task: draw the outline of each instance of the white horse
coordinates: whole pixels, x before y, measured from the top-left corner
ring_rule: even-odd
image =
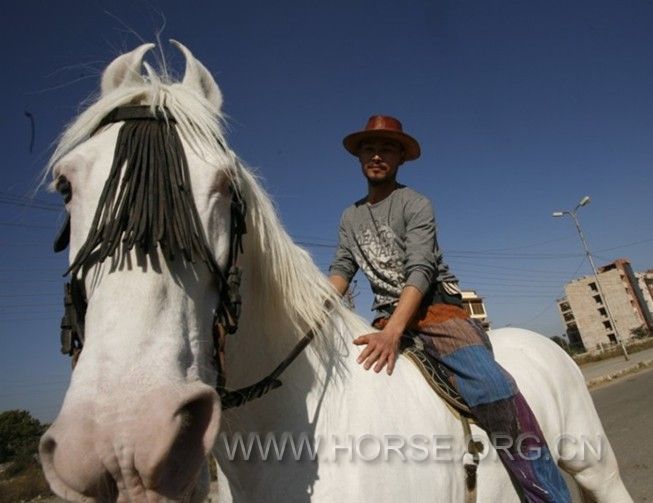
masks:
[[[359,351],[351,341],[371,328],[343,306],[308,254],[289,239],[261,185],[226,146],[222,129],[221,94],[212,76],[181,44],[175,43],[187,58],[184,80],[174,83],[142,62],[152,43],[116,58],[103,73],[101,97],[78,117],[64,133],[49,166],[55,181],[66,179],[72,188],[70,255],[72,262],[86,239],[111,166],[120,123],[104,126],[91,136],[104,116],[119,105],[150,105],[153,111],[165,107],[180,133],[188,161],[193,198],[207,240],[218,264],[225,266],[229,250],[230,188],[235,186],[247,203],[247,227],[241,260],[243,309],[239,329],[227,342],[226,362],[229,387],[247,386],[270,372],[310,328],[316,336],[283,376],[284,385],[261,398],[222,413],[213,385],[211,323],[218,292],[205,264],[166,259],[158,248],[150,253],[122,248],[109,261],[88,263],[80,273],[87,293],[86,339],[59,416],[41,440],[40,454],[46,476],[54,492],[71,501],[201,501],[208,493],[207,455],[213,447],[219,464],[219,502],[238,501],[394,501],[463,501],[465,494],[465,438],[458,419],[433,392],[413,364],[401,356],[392,376],[365,371],[355,360]],[[490,333],[497,359],[514,377],[535,413],[560,467],[573,475],[586,494],[598,502],[631,502],[621,479],[615,458],[577,366],[559,347],[544,337],[525,330],[503,329]],[[519,501],[509,477],[483,432],[474,427],[472,432],[486,444],[478,470],[477,493],[478,502]],[[239,442],[253,452],[235,451]]]

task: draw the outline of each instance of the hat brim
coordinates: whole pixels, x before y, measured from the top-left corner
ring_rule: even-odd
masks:
[[[373,138],[387,138],[396,141],[402,145],[405,155],[405,160],[414,160],[420,157],[421,152],[419,144],[414,138],[404,133],[393,130],[375,129],[376,130],[361,131],[350,134],[343,139],[343,144],[346,150],[353,155],[358,157],[361,143],[362,141]]]

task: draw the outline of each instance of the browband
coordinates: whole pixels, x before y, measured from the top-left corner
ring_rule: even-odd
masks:
[[[111,123],[133,120],[164,120],[172,123],[176,123],[176,119],[172,115],[166,107],[159,107],[152,110],[152,107],[148,105],[135,105],[133,106],[123,106],[115,108],[104,117],[91,135],[92,136],[101,128]]]

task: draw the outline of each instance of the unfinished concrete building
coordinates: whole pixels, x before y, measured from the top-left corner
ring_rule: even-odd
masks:
[[[481,297],[473,290],[462,290],[462,296],[463,306],[469,316],[480,321],[483,326],[486,330],[490,328],[490,324],[482,297]]]
[[[617,342],[617,334],[625,341],[633,337],[633,330],[643,326],[649,330],[653,329],[653,315],[645,300],[645,296],[627,259],[619,259],[598,269],[598,283],[593,275],[580,278],[569,283],[565,287],[566,298],[558,299],[558,306],[571,343],[582,343],[585,349],[590,350],[598,349]],[[616,327],[616,332],[608,316],[610,311]]]

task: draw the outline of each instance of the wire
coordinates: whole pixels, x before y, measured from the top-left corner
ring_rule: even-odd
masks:
[[[0,204],[2,204],[23,207],[29,207],[35,209],[39,209],[51,211],[61,211],[63,208],[52,206],[39,205],[35,204],[30,204],[16,201],[6,200],[0,197]]]
[[[53,266],[54,267],[42,268],[27,267],[5,268],[0,268],[0,272],[25,272],[38,271],[57,272],[60,270]]]
[[[323,248],[336,249],[338,245],[329,244],[317,243],[302,241],[295,241],[295,244],[302,246],[318,248]]]
[[[35,297],[41,297],[45,294],[42,291],[41,293],[25,294],[0,294],[0,298],[16,298]]]
[[[518,254],[492,253],[456,252],[447,252],[447,257],[460,258],[472,258],[476,260],[484,260],[507,259],[511,260],[518,259],[535,259],[539,260],[554,259],[556,260],[564,258],[575,258],[585,255],[581,253],[560,253]]]
[[[36,304],[13,304],[2,306],[4,305],[0,304],[0,309],[16,309],[26,307],[49,307],[58,306],[62,305],[58,303],[54,304],[50,302],[51,303],[43,304],[38,303]]]
[[[34,197],[26,196],[0,190],[0,196],[7,199],[32,203],[42,204],[48,206],[59,208],[59,206],[48,201],[40,199]]]
[[[32,317],[28,318],[12,318],[0,319],[0,323],[19,322],[29,322],[44,321],[57,322],[62,316],[53,315],[46,317],[42,317],[36,318]]]
[[[474,262],[467,262],[463,260],[456,260],[455,263],[458,263],[474,265],[480,267],[484,267],[492,269],[510,270],[530,272],[540,272],[550,274],[556,273],[554,274],[568,275],[568,272],[559,272],[548,270],[527,268],[519,268],[499,265],[481,264]]]
[[[43,229],[52,230],[51,226],[32,224],[10,223],[12,222],[0,222],[0,226],[13,227],[31,228],[38,229]]]
[[[550,303],[540,312],[532,318],[522,323],[525,325],[529,324],[538,319],[552,307],[552,305],[557,305],[557,300]],[[586,261],[587,257],[583,257],[583,258],[574,272],[570,276],[567,281],[568,282],[572,280],[578,273]],[[564,290],[560,293],[564,294]]]
[[[517,258],[540,259],[561,258],[569,258],[581,256],[584,254],[576,253],[555,253],[513,254],[508,254],[499,252],[479,251],[468,251],[464,250],[458,251],[454,250],[450,250],[446,252],[447,257],[456,257],[481,259],[508,258],[512,259]],[[337,244],[318,243],[309,241],[296,241],[296,244],[308,247],[324,248],[337,249]],[[534,245],[526,245],[525,247],[536,246]]]
[[[653,241],[653,238],[643,240],[639,241],[621,245],[616,246],[609,248],[597,250],[600,253],[617,249],[624,248],[641,244],[647,243]]]
[[[491,282],[475,281],[465,282],[468,283],[472,283],[475,285],[490,287],[502,287],[518,289],[524,289],[533,290],[537,289],[544,290],[559,290],[561,285],[547,285],[525,284],[498,283]]]
[[[494,293],[490,292],[480,297],[487,299],[491,297],[498,297],[496,298],[504,297],[508,297],[525,298],[523,297],[532,298],[549,298],[550,300],[551,295],[543,294],[514,294]]]
[[[455,268],[456,276],[461,277],[468,275],[475,277],[473,278],[506,280],[532,284],[533,282],[542,283],[560,284],[563,279],[550,279],[550,276],[538,275],[540,276],[529,276],[522,274],[517,275],[505,274],[495,274],[463,268],[464,269]]]
[[[516,250],[535,247],[540,245],[547,244],[560,241],[567,240],[573,237],[575,238],[577,234],[568,234],[568,235],[543,241],[530,244],[513,247],[496,249],[478,250],[466,251],[468,250],[461,250],[458,252],[465,253],[485,253],[500,252]]]

